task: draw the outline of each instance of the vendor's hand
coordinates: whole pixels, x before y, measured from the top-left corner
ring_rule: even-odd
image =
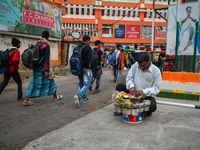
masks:
[[[48,78],[49,77],[49,73],[47,72],[45,72],[45,77]]]
[[[135,97],[138,97],[142,95],[144,93],[142,92],[144,91],[140,90],[136,92]]]
[[[129,93],[132,95],[135,94],[135,87],[133,87],[129,89]]]

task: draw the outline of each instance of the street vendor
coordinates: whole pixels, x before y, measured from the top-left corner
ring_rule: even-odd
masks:
[[[125,91],[123,92],[129,93],[135,96],[136,97],[140,97],[145,99],[151,101],[150,108],[146,116],[151,116],[152,114],[152,112],[156,111],[157,107],[156,103],[155,96],[159,93],[161,84],[162,82],[162,78],[160,70],[154,65],[150,62],[150,60],[149,56],[146,52],[142,52],[138,54],[137,59],[138,63],[137,61],[130,69],[126,78],[126,85],[124,84],[119,84],[116,86],[116,90],[120,92],[121,91]],[[115,112],[114,111],[114,115],[119,116],[117,115],[122,115]]]

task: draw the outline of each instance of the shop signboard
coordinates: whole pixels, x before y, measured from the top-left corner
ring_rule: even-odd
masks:
[[[45,3],[41,2],[37,0],[0,0],[0,31],[4,31],[13,32],[31,35],[37,35],[41,36],[41,34],[44,30],[48,30],[50,33],[50,37],[59,38],[61,38],[61,24],[62,10],[58,8],[49,5]]]
[[[157,26],[156,29],[156,39],[166,39],[166,27],[162,26]]]
[[[115,25],[115,38],[125,38],[125,25]]]
[[[127,39],[140,39],[140,26],[138,25],[127,25],[126,36]]]

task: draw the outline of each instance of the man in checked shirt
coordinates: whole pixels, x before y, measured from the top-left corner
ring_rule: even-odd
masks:
[[[149,56],[146,52],[142,52],[138,54],[137,59],[138,63],[137,61],[130,69],[126,78],[126,85],[124,84],[119,84],[116,86],[116,90],[119,91],[123,91],[131,94],[136,96],[134,97],[141,97],[147,100],[150,100],[151,102],[149,111],[147,112],[147,116],[151,116],[152,114],[152,112],[156,111],[157,107],[156,103],[155,96],[159,93],[161,84],[162,82],[162,78],[160,70],[154,65],[150,62],[150,60]],[[114,115],[120,115],[115,112],[114,111]]]

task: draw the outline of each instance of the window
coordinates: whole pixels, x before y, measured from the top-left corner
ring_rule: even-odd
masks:
[[[70,8],[70,14],[73,14],[73,8]]]
[[[147,12],[144,12],[144,18],[148,17],[147,16]]]
[[[126,16],[130,17],[130,15],[131,11],[128,11],[128,15]]]
[[[84,8],[81,9],[81,14],[84,15]]]
[[[160,12],[160,15],[159,14],[158,16],[159,20],[161,17],[160,16],[161,14],[162,16],[162,12]]]
[[[66,6],[66,14],[68,14],[68,8]]]
[[[157,16],[157,14],[155,12],[154,18],[158,17]]]
[[[79,15],[79,8],[76,8],[76,15]]]
[[[104,11],[106,10],[102,10],[102,16],[104,16]]]
[[[167,17],[167,13],[165,11],[164,15],[165,19]]]
[[[138,16],[136,17],[140,17],[140,12],[138,10]]]
[[[126,13],[124,9],[123,14],[122,16],[125,17]]]
[[[93,9],[93,11],[92,15],[95,15],[95,9]]]
[[[135,11],[133,11],[133,16],[131,17],[135,17]]]
[[[115,16],[115,10],[113,10],[113,12],[112,16]]]
[[[110,10],[107,10],[107,16],[110,16]]]
[[[120,16],[120,10],[118,10],[118,15],[116,16]]]
[[[103,34],[109,34],[109,28],[103,28]]]
[[[152,18],[152,12],[150,12],[150,14],[149,18]]]
[[[87,15],[90,15],[90,9],[87,9]]]

